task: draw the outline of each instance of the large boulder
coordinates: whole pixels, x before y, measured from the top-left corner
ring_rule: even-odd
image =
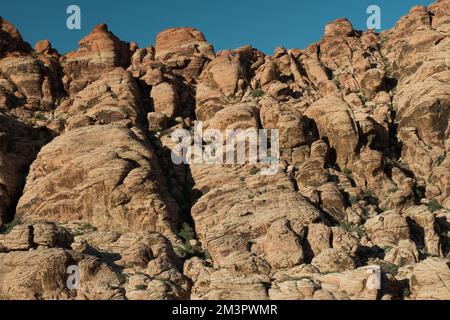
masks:
[[[196,258],[194,258],[185,262],[184,269],[184,273],[189,277],[194,280],[194,284],[191,295],[191,300],[267,300],[268,296],[266,286],[271,282],[268,277],[255,274],[248,274],[224,269],[216,270],[209,265]]]
[[[88,125],[98,124],[102,125],[112,123],[130,126],[141,126],[145,121],[145,113],[138,85],[131,75],[122,68],[117,68],[109,72],[103,73],[99,79],[91,83],[85,88],[79,92],[70,100],[60,105],[56,111],[58,118],[63,121],[66,130],[70,130]]]
[[[6,20],[0,16],[0,58],[2,58],[9,53],[27,53],[32,49],[28,43],[24,42],[22,37],[18,30],[11,24]]]
[[[315,121],[321,137],[327,137],[330,144],[336,151],[336,161],[341,168],[350,167],[356,156],[357,148],[359,140],[358,130],[353,113],[349,106],[341,99],[335,96],[329,96],[319,100],[308,108],[305,114],[307,117]]]
[[[412,298],[418,300],[450,300],[450,269],[448,260],[436,258],[430,258],[420,263],[415,265],[413,271],[412,276],[410,281],[412,293]]]
[[[193,28],[171,28],[159,33],[156,40],[155,51],[155,57],[157,61],[161,61],[174,71],[175,73],[183,76],[188,80],[194,79],[200,74],[203,67],[206,62],[214,57],[214,49],[206,40],[203,34],[199,31]]]
[[[364,226],[366,230],[369,237],[373,243],[381,247],[392,245],[397,245],[400,240],[406,240],[410,238],[410,232],[408,224],[405,218],[397,213],[392,211],[388,211],[374,217],[370,219],[366,222]]]
[[[302,263],[302,250],[299,246],[304,230],[303,226],[320,220],[321,216],[318,211],[293,189],[292,183],[283,172],[273,175],[264,176],[256,173],[251,166],[234,167],[220,166],[197,165],[192,167],[192,173],[195,183],[194,188],[202,191],[202,195],[192,208],[192,214],[198,234],[204,249],[209,251],[216,266],[227,268],[235,268],[240,271],[266,274],[270,272],[270,264],[275,272],[280,267],[294,266]],[[289,243],[289,246],[282,246],[277,253],[273,252],[272,243]],[[276,230],[282,231],[283,237]],[[274,223],[277,219],[281,222]]]
[[[44,299],[68,299],[70,295],[69,290],[65,287],[66,267],[71,263],[71,256],[65,250],[58,248],[52,248],[35,251],[16,251],[8,253],[0,253],[0,299],[23,299],[27,300]]]
[[[43,148],[31,168],[23,194],[17,207],[17,215],[25,221],[47,220],[65,222],[76,220],[81,220],[100,228],[124,231],[153,230],[172,236],[172,225],[177,219],[178,208],[172,199],[166,188],[164,179],[157,160],[149,144],[137,129],[133,130],[118,126],[106,125],[104,126],[88,126],[68,132],[57,138]]]
[[[122,41],[115,36],[108,28],[105,24],[101,24],[94,27],[91,33],[80,41],[78,50],[74,52],[70,52],[62,58],[62,65],[64,70],[65,76],[64,80],[66,89],[71,93],[77,93],[93,81],[99,78],[100,74],[110,71],[116,67],[122,67],[126,68],[130,63],[131,55],[130,44]]]
[[[181,272],[181,262],[174,252],[172,245],[169,240],[160,234],[150,232],[128,233],[123,234],[109,231],[98,231],[82,222],[70,222],[63,226],[52,223],[25,224],[14,227],[8,235],[0,235],[0,300],[24,299],[29,300],[51,300],[55,299],[84,300],[140,299],[151,300],[185,299],[189,298],[190,283]],[[79,281],[73,281],[72,276],[79,276]],[[74,289],[70,285],[79,284]],[[76,234],[75,241],[72,234]]]
[[[60,78],[60,67],[55,57],[41,57],[38,59],[31,56],[11,56],[0,60],[0,71],[4,78],[4,83],[0,84],[0,89],[6,97],[6,105],[11,108],[23,105],[32,110],[48,110],[53,109],[55,105],[64,94]],[[8,81],[11,86],[13,87],[8,86]]]
[[[204,69],[198,80],[198,84],[196,92],[196,113],[197,119],[204,121],[210,118],[217,112],[225,108],[231,104],[247,101],[253,103],[249,96],[251,87],[250,82],[250,74],[254,72],[251,66],[257,65],[262,58],[263,54],[250,46],[246,46],[233,50],[228,50],[220,52],[215,59],[210,62]]]

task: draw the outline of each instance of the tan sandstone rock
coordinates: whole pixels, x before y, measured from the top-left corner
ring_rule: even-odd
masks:
[[[57,138],[42,149],[32,167],[24,193],[18,204],[17,213],[24,221],[44,221],[48,220],[64,222],[75,220],[82,220],[100,228],[111,229],[118,231],[157,230],[170,235],[171,226],[177,219],[177,206],[173,201],[166,188],[158,162],[144,138],[139,136],[139,132],[113,125],[85,127],[71,131]]]

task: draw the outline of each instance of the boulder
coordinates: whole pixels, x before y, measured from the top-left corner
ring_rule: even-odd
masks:
[[[410,281],[411,287],[412,298],[416,300],[450,300],[450,269],[448,260],[436,258],[428,258],[428,259],[414,266],[412,276]]]
[[[177,220],[178,207],[166,188],[164,179],[156,157],[148,143],[137,129],[133,130],[113,125],[89,126],[73,130],[60,136],[44,147],[33,164],[22,196],[17,207],[17,214],[24,221],[52,221],[67,222],[80,219],[99,228],[126,232],[144,230],[159,231],[164,234],[172,236],[172,226]]]
[[[68,53],[63,57],[62,61],[65,77],[65,86],[67,91],[71,94],[77,93],[83,89],[93,81],[97,80],[99,76],[117,67],[122,67],[127,68],[130,63],[131,57],[130,44],[122,41],[115,36],[108,28],[106,24],[100,24],[95,26],[89,35],[88,35],[79,42],[79,47],[77,51]]]

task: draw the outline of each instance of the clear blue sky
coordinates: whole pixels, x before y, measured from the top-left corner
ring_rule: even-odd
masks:
[[[272,54],[275,47],[282,46],[289,48],[303,48],[321,38],[325,24],[337,18],[348,17],[356,29],[366,30],[367,8],[370,4],[380,5],[382,12],[382,28],[387,29],[393,26],[400,16],[405,15],[411,7],[418,4],[427,5],[435,1],[429,0],[239,0],[128,0],[124,1],[110,0],[45,0],[33,1],[18,0],[8,1],[2,0],[0,15],[15,25],[20,31],[23,37],[32,45],[38,40],[49,39],[55,48],[62,53],[76,49],[78,41],[91,30],[94,25],[105,22],[116,35],[123,40],[137,42],[141,48],[154,43],[158,32],[170,27],[189,26],[200,29],[217,50],[224,49],[233,49],[243,45],[250,44],[268,54]],[[82,27],[80,31],[66,29],[66,8],[71,4],[80,5],[82,12]]]

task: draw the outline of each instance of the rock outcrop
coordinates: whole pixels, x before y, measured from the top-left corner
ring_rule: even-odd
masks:
[[[178,207],[171,197],[165,185],[164,178],[156,157],[142,133],[137,129],[130,129],[113,125],[89,126],[73,130],[58,137],[41,150],[31,168],[23,194],[17,206],[17,214],[24,222],[33,221],[51,221],[66,222],[80,220],[106,230],[113,230],[121,232],[150,230],[164,233],[170,236],[178,216]]]
[[[45,128],[34,128],[6,114],[0,113],[0,226],[13,220],[15,211],[16,204],[22,193],[22,189],[30,166],[35,159],[41,147],[50,141],[52,136]]]
[[[0,299],[163,300],[169,299],[418,300],[450,299],[450,63],[450,0],[439,0],[427,7],[417,5],[389,31],[356,31],[348,19],[339,19],[326,25],[322,39],[304,49],[277,48],[270,56],[250,46],[216,52],[200,30],[186,27],[163,30],[147,48],[119,40],[104,23],[96,26],[73,53],[60,54],[47,39],[37,42],[32,50],[15,27],[0,17]],[[224,134],[229,130],[268,132],[267,153],[250,159],[250,145],[244,145],[244,163],[210,162],[220,159],[220,139],[192,140],[180,135],[198,134],[199,126]],[[194,147],[206,152],[193,160],[175,164],[173,152],[192,151]],[[178,143],[183,137],[189,142],[180,150]]]
[[[79,92],[92,82],[97,79],[104,73],[110,71],[116,67],[122,67],[126,68],[130,63],[132,53],[130,44],[120,41],[108,28],[105,24],[100,24],[95,27],[89,35],[82,39],[79,43],[79,49],[75,52],[71,52],[64,56],[61,62],[64,69],[64,84],[67,91],[72,94]]]
[[[159,33],[156,39],[155,50],[155,59],[162,62],[175,72],[173,73],[183,75],[187,80],[195,79],[201,72],[206,62],[214,57],[214,52],[213,48],[206,40],[203,34],[198,30],[191,28],[171,28]]]
[[[0,59],[12,53],[29,53],[31,49],[30,45],[24,41],[21,35],[17,29],[10,23],[6,20],[0,16]]]
[[[96,231],[93,227],[85,224],[72,222],[63,226],[50,223],[36,223],[15,227],[7,236],[0,236],[0,271],[0,298],[33,300],[48,299],[104,300],[115,299],[184,299],[188,297],[190,286],[189,281],[181,272],[179,259],[174,252],[169,240],[160,234],[148,232],[132,233],[124,233]],[[79,279],[73,283],[78,283],[77,288],[68,287],[72,280],[67,278],[67,274],[72,272],[70,267],[76,267]]]

